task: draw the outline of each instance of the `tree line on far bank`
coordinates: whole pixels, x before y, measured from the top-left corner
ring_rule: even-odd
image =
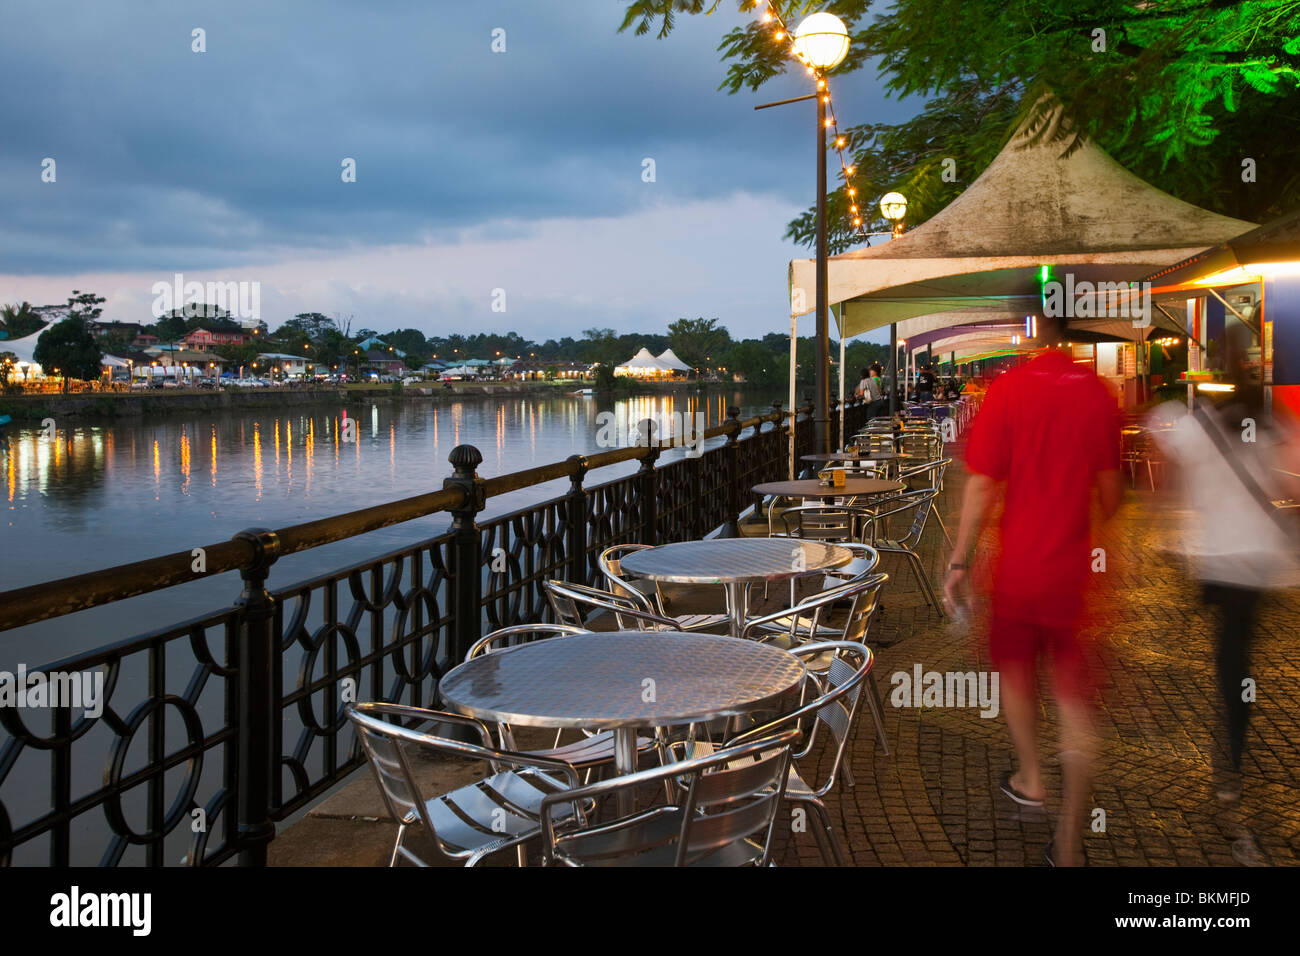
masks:
[[[511,357],[522,364],[539,365],[568,362],[598,366],[597,384],[610,385],[614,382],[613,369],[644,348],[657,355],[669,348],[701,378],[741,378],[752,385],[775,386],[788,381],[789,339],[784,333],[770,333],[760,337],[737,339],[716,319],[682,318],[670,323],[665,333],[618,333],[608,328],[587,328],[579,339],[567,336],[538,343],[514,332],[430,335],[409,327],[382,333],[367,327],[353,329],[353,318],[337,319],[316,311],[297,314],[270,332],[262,322],[250,344],[207,347],[233,365],[252,366],[259,353],[276,352],[305,356],[316,369],[360,372],[368,350],[388,351],[412,371],[435,359],[449,365],[475,358],[491,360]],[[132,351],[135,333],[129,327],[94,334],[90,326],[101,316],[104,298],[75,290],[61,311],[66,315],[39,338],[34,358],[45,368],[58,369],[66,378],[97,379],[103,354]],[[197,328],[213,331],[251,331],[213,306],[193,305],[162,317],[142,329],[165,343],[175,343]],[[27,302],[0,309],[0,327],[11,339],[31,335],[49,320]],[[888,347],[854,340],[846,348],[847,380],[856,384],[858,368],[888,360]],[[811,378],[815,352],[814,339],[805,336],[797,341],[799,378]],[[838,355],[838,342],[832,341],[832,355]],[[5,354],[0,344],[0,365]],[[0,373],[8,376],[11,364]]]

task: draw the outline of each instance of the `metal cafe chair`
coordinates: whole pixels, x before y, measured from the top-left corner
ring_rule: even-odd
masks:
[[[1145,465],[1151,490],[1155,490],[1153,466],[1164,464],[1160,447],[1151,430],[1134,426],[1121,435],[1123,440],[1121,459],[1121,464],[1129,469],[1131,484],[1136,488],[1136,470]]]
[[[866,508],[851,504],[809,504],[792,508],[782,514],[783,531],[773,533],[771,537],[789,537],[838,544],[860,543],[867,533],[867,519],[873,514]],[[792,579],[790,583],[790,604],[796,603],[796,581]],[[764,584],[764,598],[769,593]]]
[[[864,537],[866,530],[866,519],[872,515],[871,511],[864,507],[850,504],[811,504],[792,508],[781,515],[783,531],[773,535],[836,543],[857,541]]]
[[[651,588],[638,587],[638,582],[626,580],[622,575],[621,561],[622,555],[652,547],[644,544],[622,544],[607,548],[599,555],[598,564],[614,595],[631,600],[644,611],[675,620],[682,631],[707,631],[729,627],[730,617],[728,612],[709,614],[673,614],[669,608],[669,600],[655,582],[646,582]],[[726,588],[719,588],[723,598],[724,607],[728,606]]]
[[[587,586],[555,580],[546,580],[542,585],[546,592],[556,618],[559,623],[587,630],[582,609],[613,613],[619,629],[652,630],[683,630],[676,620],[643,609],[636,600]],[[627,621],[632,621],[632,627],[628,626]]]
[[[872,651],[860,643],[848,641],[828,641],[802,646],[791,651],[797,656],[810,660],[829,654],[829,667],[824,675],[815,679],[822,693],[792,711],[762,725],[748,730],[729,741],[727,750],[790,729],[804,730],[805,721],[811,721],[804,748],[793,755],[784,795],[785,801],[810,805],[817,814],[825,833],[817,841],[824,860],[842,865],[847,862],[823,799],[833,788],[842,768],[847,786],[854,786],[845,760],[855,728],[861,692],[875,662]],[[806,781],[799,771],[802,766],[812,767],[820,762],[810,756],[816,744],[818,731],[824,725],[835,750],[823,780],[815,786]],[[871,704],[875,690],[874,680],[868,686],[867,701]]]
[[[789,730],[715,753],[617,777],[562,793],[541,802],[544,865],[578,866],[769,866],[772,840],[789,772],[793,745],[800,736],[798,730]],[[597,825],[573,814],[572,802],[637,791],[648,785],[664,785],[674,794],[673,784],[680,799]]]
[[[909,467],[900,471],[899,479],[907,482],[912,490],[932,489],[936,491],[942,490],[943,477],[947,467],[952,463],[952,458],[942,458]],[[936,498],[932,505],[932,511],[942,533],[950,548],[953,542],[947,531],[946,526],[938,509]],[[926,478],[926,484],[919,487],[913,484],[909,479]]]
[[[422,867],[438,862],[461,862],[470,867],[494,852],[516,847],[519,865],[525,865],[524,843],[540,834],[540,809],[545,796],[572,791],[579,786],[577,771],[564,761],[495,748],[486,725],[462,715],[403,705],[367,702],[348,707],[346,713],[356,731],[387,808],[399,827],[389,866],[397,866],[400,857]],[[444,756],[483,761],[490,770],[483,779],[440,796],[425,798],[417,783],[406,748],[412,746]],[[478,745],[450,739],[385,721],[382,716],[455,725],[469,729],[481,739]],[[582,819],[590,805],[569,801],[558,810],[563,817],[575,813]],[[418,854],[407,842],[412,833],[423,835],[427,856]]]
[[[894,553],[903,555],[911,566],[927,601],[942,617],[944,613],[917,550],[938,490],[931,488],[902,493],[883,503],[869,523],[871,545],[882,553]],[[912,511],[912,522],[907,532],[897,538],[881,537],[878,531],[890,517]]]
[[[612,764],[615,756],[613,734],[609,731],[594,733],[583,731],[583,739],[561,745],[562,730],[557,730],[554,742],[549,749],[524,751],[517,745],[512,728],[508,724],[498,723],[497,730],[499,743],[504,749],[550,759],[559,759],[589,774],[593,769]],[[482,655],[538,640],[561,637],[588,632],[584,629],[562,624],[522,624],[503,628],[486,635],[471,646],[465,657],[466,662]],[[649,751],[656,742],[648,738],[637,738],[638,751]]]
[[[796,653],[811,641],[840,641],[865,645],[871,622],[880,605],[880,591],[889,578],[888,574],[874,571],[874,564],[847,582],[826,589],[787,609],[749,621],[741,636],[776,644]],[[884,754],[890,753],[883,717],[883,710],[873,674],[871,692],[868,702]],[[824,674],[831,666],[830,655],[809,658],[806,664],[811,674]]]

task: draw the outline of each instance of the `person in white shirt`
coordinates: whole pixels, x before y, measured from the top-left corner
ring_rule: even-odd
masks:
[[[1232,360],[1233,397],[1218,409],[1201,400],[1189,414],[1184,403],[1168,402],[1151,413],[1153,436],[1178,468],[1185,503],[1195,516],[1184,537],[1192,574],[1201,584],[1205,601],[1219,609],[1216,661],[1222,705],[1219,752],[1215,754],[1216,795],[1223,804],[1231,804],[1241,799],[1241,770],[1249,708],[1244,682],[1250,675],[1250,650],[1262,593],[1298,584],[1300,571],[1288,517],[1271,503],[1275,500],[1300,497],[1300,481],[1288,473],[1300,471],[1296,464],[1297,445],[1287,424],[1267,421],[1259,381],[1253,381],[1243,363]],[[1232,846],[1240,862],[1251,862],[1259,852],[1248,834]]]
[[[860,372],[860,380],[854,394],[860,399],[870,403],[878,401],[881,396],[878,384],[872,377],[868,369],[862,368]]]

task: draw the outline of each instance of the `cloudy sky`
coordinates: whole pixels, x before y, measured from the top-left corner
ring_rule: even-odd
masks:
[[[728,0],[710,17],[683,17],[667,41],[619,33],[620,0],[387,0],[377,3],[306,0],[187,2],[172,0],[6,0],[0,25],[0,302],[61,303],[74,287],[107,296],[105,318],[148,322],[154,284],[181,272],[186,280],[260,282],[262,318],[273,328],[299,311],[354,315],[357,327],[416,327],[430,334],[514,330],[538,341],[599,327],[659,333],[678,316],[715,316],[739,337],[786,329],[786,261],[805,253],[781,239],[786,222],[813,200],[812,103],[754,112],[753,105],[808,92],[803,76],[793,72],[756,94],[720,92],[719,38],[743,18]],[[838,116],[847,123],[901,119],[908,107],[885,99],[874,76],[862,71],[833,85]],[[205,30],[206,53],[192,51],[194,29]],[[356,182],[341,181],[346,158],[355,160]],[[55,182],[41,181],[45,159],[54,159]],[[505,53],[491,50],[496,29],[504,30]],[[654,182],[642,180],[645,159],[654,160]],[[492,311],[497,289],[504,290],[505,312]]]

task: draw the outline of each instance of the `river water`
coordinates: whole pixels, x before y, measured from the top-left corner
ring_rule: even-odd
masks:
[[[738,404],[745,418],[768,411],[779,393],[716,393],[618,398],[538,395],[352,405],[170,416],[153,421],[82,424],[56,422],[53,439],[41,427],[9,428],[10,450],[0,464],[3,540],[0,544],[0,591],[217,543],[248,527],[280,528],[439,489],[451,469],[446,459],[455,445],[474,444],[484,455],[479,474],[488,477],[604,450],[601,412],[614,412],[617,434],[627,436],[627,423],[650,417],[665,421],[675,413],[712,427],[724,421],[727,405]],[[11,670],[18,661],[34,666],[228,605],[239,592],[238,575],[226,574],[0,635],[0,670]],[[278,588],[430,536],[449,523],[440,514],[279,560],[273,569],[269,586]],[[568,481],[557,481],[489,500],[488,517],[564,493]],[[592,471],[587,483],[599,483],[634,471],[636,462]]]

